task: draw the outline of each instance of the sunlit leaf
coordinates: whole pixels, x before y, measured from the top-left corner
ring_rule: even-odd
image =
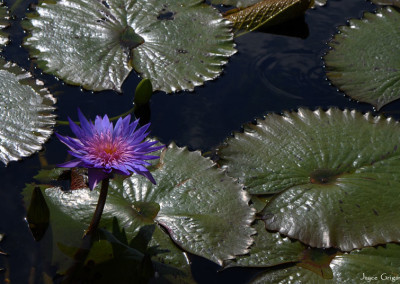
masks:
[[[2,122],[0,128],[0,159],[3,163],[8,164],[8,162],[18,160],[40,150],[42,145],[52,133],[51,127],[55,122],[52,112],[55,100],[43,86],[42,82],[34,80],[31,75],[12,63],[8,63],[2,58],[0,58],[0,118]],[[8,33],[3,29],[10,25],[9,16],[7,8],[3,6],[1,1],[0,6],[0,50],[8,41]]]
[[[304,13],[311,5],[312,0],[265,0],[248,7],[229,10],[225,15],[225,18],[232,22],[235,29],[236,30],[252,31],[262,27],[272,26],[298,17],[304,14]]]
[[[154,89],[170,92],[186,89],[190,90],[208,80],[215,79],[221,72],[222,66],[235,51],[229,25],[215,9],[199,0],[153,0],[149,1],[119,0],[98,1],[92,0],[64,0],[62,1],[41,1],[34,14],[30,14],[25,22],[25,28],[31,33],[24,43],[33,57],[37,58],[37,63],[44,71],[55,75],[72,84],[81,85],[85,88],[95,90],[113,89],[121,92],[121,85],[133,68],[144,78],[151,79]]]
[[[15,161],[28,156],[40,150],[45,142],[53,132],[52,126],[55,124],[55,116],[53,113],[55,100],[43,86],[43,82],[33,79],[31,75],[16,65],[11,63],[7,63],[0,57],[0,118],[1,122],[0,127],[0,160],[6,164],[11,161]]]
[[[249,124],[244,127],[244,133],[236,133],[234,138],[229,138],[224,146],[219,150],[220,162],[226,169],[229,175],[238,178],[252,194],[278,193],[266,206],[261,214],[267,228],[299,240],[313,247],[336,247],[346,251],[357,248],[395,241],[400,241],[400,208],[397,204],[400,194],[400,154],[398,147],[400,140],[400,125],[396,121],[348,110],[342,111],[334,108],[325,112],[321,110],[312,111],[304,109],[283,115],[271,114],[263,120],[257,120],[257,125]]]
[[[400,98],[400,57],[396,55],[400,53],[400,30],[396,28],[400,22],[400,13],[391,7],[379,10],[376,14],[365,13],[362,19],[351,19],[348,26],[343,26],[339,27],[339,32],[329,43],[331,49],[324,58],[326,65],[327,76],[331,82],[341,90],[354,99],[372,104],[378,109],[388,103]]]
[[[380,246],[375,248],[365,248],[359,251],[354,251],[348,254],[339,254],[334,257],[330,264],[332,271],[333,279],[325,279],[312,271],[299,266],[264,272],[258,275],[258,277],[249,283],[290,283],[293,281],[296,283],[367,283],[383,283],[388,282],[392,283],[400,280],[400,246],[397,244],[388,244],[384,247]]]

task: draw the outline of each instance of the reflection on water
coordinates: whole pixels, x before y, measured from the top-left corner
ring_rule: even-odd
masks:
[[[350,1],[329,1],[327,7],[320,7],[308,11],[305,17],[305,21],[308,26],[309,34],[305,39],[301,38],[304,34],[304,27],[299,29],[299,36],[292,35],[288,36],[258,32],[249,33],[236,39],[238,53],[231,58],[222,75],[219,79],[206,83],[204,87],[197,88],[194,93],[182,93],[174,95],[156,94],[153,99],[151,107],[152,112],[153,134],[167,143],[172,140],[176,141],[178,145],[187,145],[192,149],[199,149],[206,151],[218,145],[233,131],[239,131],[242,124],[246,123],[269,112],[281,112],[285,110],[296,109],[300,106],[312,108],[336,106],[342,108],[355,108],[367,111],[373,111],[372,107],[367,104],[360,104],[349,99],[332,87],[326,79],[322,58],[327,49],[326,43],[336,31],[336,26],[346,24],[346,20],[351,17],[360,17],[365,9],[372,10],[374,6],[370,2],[354,0]]]

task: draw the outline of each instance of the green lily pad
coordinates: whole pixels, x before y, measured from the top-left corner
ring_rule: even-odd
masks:
[[[210,2],[215,5],[221,5],[219,4],[233,6],[240,8],[243,8],[248,7],[257,3],[261,1],[259,0],[211,0]]]
[[[258,221],[252,226],[256,229],[257,233],[254,237],[254,243],[251,247],[250,251],[247,255],[239,256],[233,261],[226,266],[231,267],[231,266],[252,267],[269,267],[285,263],[297,262],[301,260],[303,252],[307,247],[298,241],[293,241],[286,237],[281,237],[279,233],[273,233],[266,231],[264,222]]]
[[[5,28],[9,26],[9,15],[7,7],[3,6],[3,4],[4,3],[0,2],[0,52],[1,50],[1,46],[3,46],[7,44],[9,40],[8,33],[3,30]]]
[[[88,190],[88,188],[69,191],[64,191],[59,187],[50,187],[47,185],[42,185],[43,194],[50,211],[50,227],[52,231],[54,245],[51,254],[48,258],[59,269],[59,273],[64,274],[73,264],[73,257],[78,249],[81,245],[83,233],[87,228],[94,210],[98,197],[98,192]],[[167,253],[156,254],[151,258],[158,274],[159,280],[165,283],[193,283],[190,266],[187,255],[171,241],[170,237],[158,226],[156,226],[154,233],[148,246],[154,246],[167,251]],[[95,242],[87,258],[88,260],[92,260],[99,265],[112,261],[111,248],[108,242],[101,241]],[[136,237],[142,227],[147,225],[139,220],[131,221],[131,226],[125,228],[129,239]],[[108,230],[112,230],[114,216],[105,212],[102,219],[101,227],[106,226]],[[29,204],[32,193],[36,185],[32,184],[26,187],[23,192],[25,204]],[[106,206],[105,211],[117,206],[108,204],[113,202],[109,198]],[[111,277],[113,272],[109,270],[103,277]],[[77,209],[76,214],[71,214],[75,205]],[[51,175],[53,174],[49,171],[45,171]],[[170,271],[176,272],[171,275]],[[130,208],[126,208],[123,210],[130,210]],[[41,177],[45,176],[42,172]],[[59,170],[55,169],[53,173]]]
[[[291,240],[287,237],[283,237],[278,233],[272,233],[267,231],[264,224],[260,221],[258,221],[254,226],[258,232],[254,237],[255,241],[248,255],[240,256],[235,260],[231,262],[228,266],[256,267],[264,267],[273,269],[277,268],[273,266],[284,264],[288,265],[292,263],[307,269],[326,279],[331,279],[333,274],[330,264],[333,258],[337,255],[337,251],[332,249],[328,250],[307,247],[299,241]]]
[[[400,195],[400,154],[398,147],[400,140],[400,125],[396,121],[348,110],[342,111],[334,108],[327,111],[299,109],[297,113],[273,114],[269,115],[263,120],[257,120],[257,125],[251,124],[245,126],[244,131],[227,140],[226,144],[219,150],[220,162],[227,171],[228,175],[239,178],[251,194],[277,193],[263,210],[262,216],[267,228],[299,240],[313,247],[336,247],[346,251],[358,248],[400,240],[400,208],[396,203]]]
[[[372,104],[378,109],[388,103],[400,98],[400,59],[397,55],[400,51],[400,31],[395,28],[400,22],[400,13],[391,7],[379,10],[376,14],[365,13],[362,20],[355,19],[349,20],[349,25],[339,27],[339,33],[330,41],[329,45],[332,49],[325,55],[326,68],[327,76],[332,83],[349,96],[354,99]]]
[[[242,33],[237,33],[237,36],[250,31],[253,31],[261,27],[266,27],[275,25],[298,17],[304,14],[304,12],[312,5],[312,0],[264,0],[245,8],[232,9],[225,13],[224,17],[233,23],[234,29],[237,31],[245,31]]]
[[[270,200],[273,197],[269,196],[262,196],[252,195],[251,198],[251,206],[255,209],[257,213],[261,212]]]
[[[400,0],[371,0],[371,2],[377,5],[391,5],[395,6],[400,7]]]
[[[81,85],[85,88],[95,90],[113,89],[121,92],[121,86],[133,67],[141,77],[150,79],[154,89],[169,92],[184,90],[193,90],[194,86],[202,85],[204,81],[216,78],[221,72],[221,66],[227,62],[227,58],[236,53],[228,21],[224,20],[217,10],[199,0],[153,0],[149,1],[119,0],[96,1],[92,0],[69,0],[65,1],[41,1],[36,9],[37,13],[30,14],[24,26],[31,34],[25,41],[25,46],[29,48],[32,56],[36,58],[38,64],[45,72],[53,74],[72,84]]]
[[[219,4],[225,5],[234,6],[238,8],[245,8],[260,2],[262,2],[262,0],[211,0],[210,2],[215,5],[221,5]],[[326,5],[327,0],[315,0],[314,2],[314,6],[322,6]],[[393,0],[391,1],[395,1],[397,0]],[[378,0],[374,0],[376,1],[378,1]],[[379,1],[382,2],[384,1]],[[389,1],[391,0],[387,0]]]
[[[180,148],[173,144],[161,154],[160,162],[155,165],[152,174],[158,185],[154,185],[146,179],[136,175],[126,179],[116,178],[110,181],[110,189],[100,225],[111,227],[112,217],[117,217],[120,223],[125,229],[128,236],[133,236],[141,226],[153,223],[157,224],[155,236],[165,234],[164,230],[184,250],[207,258],[219,264],[228,259],[232,259],[237,255],[247,253],[252,241],[251,236],[255,231],[249,226],[254,219],[255,210],[249,207],[250,198],[244,190],[223,172],[217,169],[212,161],[201,156],[200,152],[190,152],[184,148]],[[44,195],[49,203],[82,224],[88,224],[93,213],[99,194],[97,190],[79,189],[67,193],[54,186],[46,190]]]
[[[397,244],[388,244],[384,247],[380,246],[375,248],[365,248],[359,251],[354,251],[348,254],[339,254],[334,257],[330,264],[333,274],[333,279],[325,279],[312,271],[299,266],[295,266],[288,268],[264,272],[258,275],[251,283],[316,283],[370,283],[375,282],[384,283],[388,282],[392,283],[400,280],[400,246]]]
[[[0,57],[0,118],[1,122],[0,127],[0,161],[6,164],[11,161],[15,161],[28,156],[40,150],[45,142],[53,132],[52,128],[55,123],[55,116],[53,113],[55,100],[51,94],[43,87],[43,82],[36,80],[27,72],[19,67],[15,64],[7,62]]]

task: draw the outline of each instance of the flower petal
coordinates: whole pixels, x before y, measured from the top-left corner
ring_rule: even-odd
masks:
[[[79,138],[84,134],[81,128],[74,122],[69,118],[71,117],[68,117],[69,124],[71,129],[75,135]]]
[[[147,168],[143,167],[144,166],[137,165],[135,168],[135,172],[138,174],[143,176],[150,180],[150,182],[151,182],[155,185],[156,185],[156,181],[155,180]]]
[[[78,115],[81,125],[82,129],[86,135],[91,134],[93,132],[93,128],[92,126],[80,110],[78,107]]]
[[[93,190],[99,182],[108,177],[109,177],[109,174],[105,173],[103,170],[95,168],[89,168],[88,171],[89,186],[90,190]]]
[[[144,140],[148,134],[149,123],[137,129],[139,122],[139,118],[130,124],[130,114],[123,118],[119,118],[115,126],[110,121],[107,115],[102,116],[97,116],[94,122],[88,120],[78,108],[78,115],[81,125],[80,127],[69,118],[71,128],[77,138],[62,136],[56,133],[61,142],[70,148],[69,153],[77,159],[60,165],[64,167],[83,167],[88,168],[89,182],[89,186],[91,190],[104,178],[110,178],[114,172],[124,175],[129,175],[133,172],[142,175],[155,184],[154,178],[146,167],[152,165],[145,160],[151,160],[158,159],[160,156],[148,154],[164,148],[166,146],[152,146],[158,143],[157,141]]]
[[[61,164],[57,164],[57,167],[62,167],[69,168],[80,167],[82,165],[82,161],[78,159],[74,159],[76,160],[72,160]]]

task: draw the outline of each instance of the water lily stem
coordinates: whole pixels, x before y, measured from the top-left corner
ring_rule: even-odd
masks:
[[[85,236],[90,235],[91,235],[97,230],[105,204],[108,192],[109,182],[109,178],[104,178],[106,179],[102,180],[100,194],[95,211],[93,215],[92,219],[87,231],[86,230]]]

